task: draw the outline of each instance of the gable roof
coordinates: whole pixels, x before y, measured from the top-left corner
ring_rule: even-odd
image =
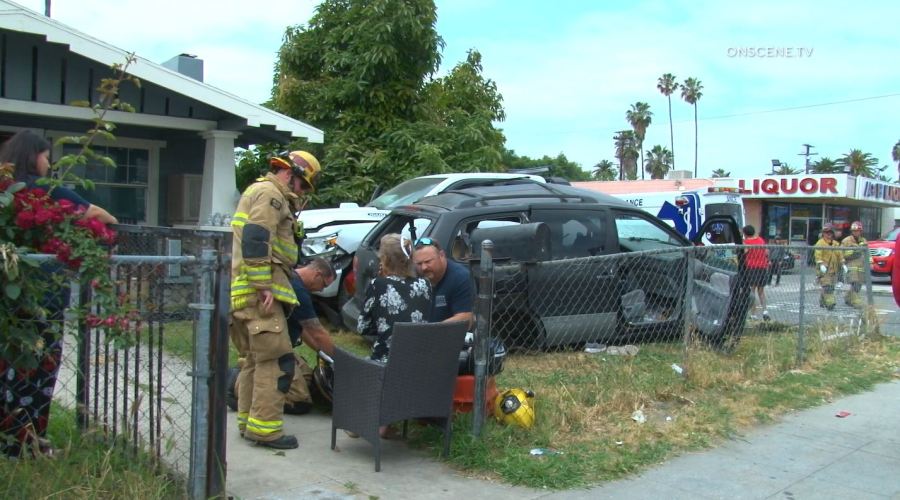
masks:
[[[205,83],[199,81],[136,55],[135,61],[128,69],[129,73],[139,78],[244,119],[250,127],[270,126],[279,131],[288,133],[293,137],[304,137],[311,142],[320,143],[324,141],[324,132],[319,129]],[[129,53],[57,21],[39,14],[8,0],[0,0],[0,28],[43,36],[50,42],[67,45],[70,51],[108,66],[124,63]]]

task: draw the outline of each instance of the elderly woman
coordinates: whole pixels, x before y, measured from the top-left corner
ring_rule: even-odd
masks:
[[[426,322],[432,305],[432,289],[428,280],[415,276],[408,249],[402,245],[400,234],[388,234],[381,238],[379,251],[380,275],[373,279],[366,290],[366,297],[361,314],[358,320],[358,331],[363,335],[376,337],[370,359],[386,363],[389,355],[393,325],[397,322]]]

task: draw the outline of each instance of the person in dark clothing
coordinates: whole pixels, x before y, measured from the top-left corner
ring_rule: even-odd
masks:
[[[414,245],[414,260],[418,273],[430,281],[434,289],[434,303],[429,321],[433,322],[452,321],[465,321],[470,329],[475,321],[473,312],[475,291],[471,275],[464,266],[452,260],[448,260],[444,251],[438,243],[430,238],[422,237]]]
[[[33,323],[44,345],[43,353],[31,369],[20,369],[23,360],[0,359],[0,390],[3,396],[0,406],[0,451],[8,456],[17,457],[24,451],[35,451],[47,455],[52,454],[52,447],[45,437],[49,421],[51,403],[61,361],[62,341],[54,325],[63,321],[63,311],[68,304],[68,291],[64,286],[51,291],[43,298],[46,315],[34,318]],[[38,181],[50,175],[50,157],[51,142],[28,129],[15,134],[0,147],[0,165],[13,165],[13,180],[25,183],[27,188],[49,190],[49,197],[57,202],[66,201],[85,218],[96,218],[106,224],[117,223],[117,219],[104,209],[89,202],[72,190],[61,186],[51,188]],[[62,272],[62,264],[58,262],[48,262],[41,265],[40,272],[45,273],[47,280],[53,282],[49,275]],[[42,279],[36,273],[33,279]]]

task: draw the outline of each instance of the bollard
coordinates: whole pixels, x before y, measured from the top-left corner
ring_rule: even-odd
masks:
[[[493,268],[492,255],[494,246],[492,240],[484,240],[482,244],[481,258],[479,269],[479,282],[478,293],[475,306],[476,328],[474,346],[474,371],[475,381],[473,409],[473,421],[472,434],[478,438],[481,434],[482,428],[487,411],[485,400],[487,380],[487,362],[491,323],[491,314],[493,290]]]

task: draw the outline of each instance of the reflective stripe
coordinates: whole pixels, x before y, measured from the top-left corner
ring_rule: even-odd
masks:
[[[250,417],[247,422],[246,430],[258,435],[266,435],[276,433],[281,431],[283,427],[283,420],[265,421],[260,420]]]
[[[295,305],[299,303],[294,292],[292,288],[283,287],[277,284],[273,284],[272,291],[276,299],[282,302]]]
[[[248,214],[243,212],[235,212],[234,216],[233,214],[231,225],[234,227],[243,227],[248,220]]]
[[[275,238],[272,243],[273,251],[289,262],[293,262],[296,260],[298,253],[298,246],[293,242],[288,242],[279,238]]]
[[[246,425],[249,417],[249,412],[239,412],[237,415],[237,421],[239,425],[239,427]]]
[[[251,303],[252,296],[245,296],[243,297],[232,297],[231,304],[231,310],[234,311],[240,310],[246,308]]]

